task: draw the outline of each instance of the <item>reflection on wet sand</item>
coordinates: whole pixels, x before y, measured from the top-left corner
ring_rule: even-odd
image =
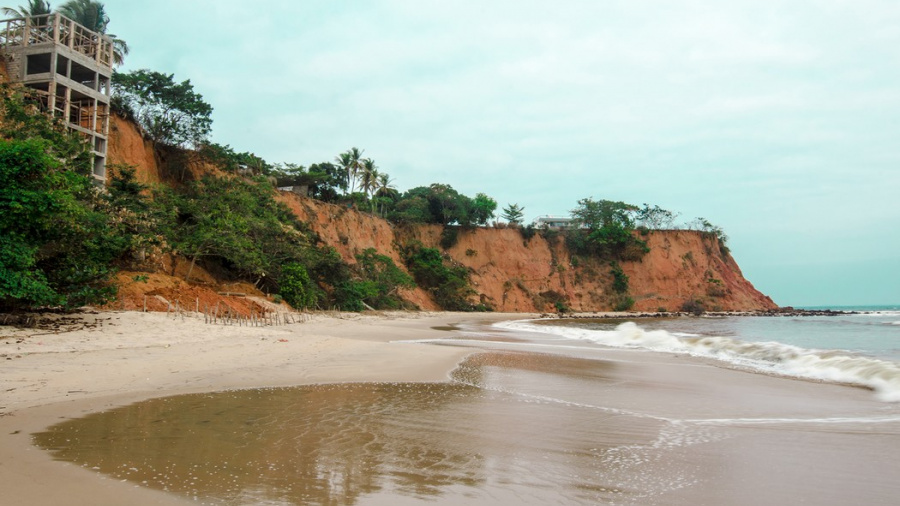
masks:
[[[453,384],[348,384],[240,391],[157,399],[66,422],[35,436],[38,444],[52,451],[56,458],[74,462],[118,478],[192,497],[205,504],[327,505],[470,504],[510,505],[533,504],[729,505],[794,504],[799,497],[814,505],[896,504],[899,461],[895,458],[900,422],[895,406],[879,403],[857,389],[756,375],[669,357],[628,352],[607,355],[618,359],[491,351],[470,356],[453,372]]]
[[[633,475],[632,462],[620,457],[624,447],[648,445],[658,436],[660,421],[586,410],[584,406],[525,398],[485,387],[485,368],[546,369],[548,359],[518,354],[482,354],[468,361],[456,374],[466,384],[359,384],[239,391],[156,399],[62,423],[36,436],[36,442],[62,460],[72,461],[115,477],[218,504],[366,504],[368,499],[401,496],[413,501],[441,499],[497,504],[548,503],[577,504],[607,502],[640,493],[623,478]],[[603,376],[575,359],[556,359],[555,374]]]
[[[447,404],[466,402],[474,389],[460,386],[426,384],[364,385],[255,390],[156,399],[67,422],[35,437],[39,445],[52,450],[57,458],[77,462],[109,474],[149,486],[192,496],[242,504],[251,499],[276,500],[284,504],[354,504],[360,496],[388,487],[408,495],[431,496],[450,483],[477,486],[482,474],[480,455],[461,453],[429,436],[427,420]]]

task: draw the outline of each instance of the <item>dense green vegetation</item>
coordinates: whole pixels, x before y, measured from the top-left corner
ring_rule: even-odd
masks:
[[[446,262],[439,250],[426,247],[417,242],[409,243],[404,249],[403,253],[408,269],[419,286],[431,292],[434,299],[443,309],[454,311],[487,311],[492,309],[482,304],[473,304],[469,298],[475,294],[469,283],[469,272],[466,267]]]
[[[45,116],[33,113],[23,100],[22,92],[3,85],[0,89],[0,139],[0,208],[0,311],[21,307],[50,306],[72,308],[87,304],[106,302],[114,292],[106,283],[114,261],[123,253],[129,242],[127,232],[117,227],[108,201],[93,185],[89,176],[91,165],[89,154],[80,139],[54,124]]]
[[[146,258],[169,254],[189,259],[188,280],[198,264],[224,279],[245,280],[298,308],[393,309],[406,307],[400,292],[418,286],[430,292],[438,306],[448,310],[490,310],[486,304],[474,302],[468,270],[437,250],[413,241],[400,249],[408,274],[376,250],[365,250],[349,265],[333,248],[327,247],[276,198],[276,187],[290,186],[315,199],[378,215],[396,224],[442,224],[441,247],[450,250],[467,228],[491,224],[498,205],[488,194],[463,195],[448,184],[434,184],[398,191],[389,175],[355,146],[331,159],[306,166],[295,163],[271,163],[251,152],[243,152],[210,141],[212,108],[187,80],[178,82],[173,75],[147,70],[113,74],[113,111],[134,120],[161,153],[171,185],[147,187],[137,183],[132,166],[110,166],[111,179],[106,191],[95,188],[90,179],[91,158],[88,146],[53,120],[41,114],[20,88],[2,87],[0,133],[0,308],[70,307],[107,302],[116,293],[109,281],[116,268],[138,268]],[[628,295],[628,279],[618,262],[638,260],[648,251],[638,232],[672,227],[677,214],[646,203],[641,207],[617,201],[584,198],[572,212],[577,225],[561,231],[522,226],[525,208],[511,203],[502,209],[501,218],[520,230],[526,241],[538,233],[550,242],[562,237],[576,257],[595,260],[600,267],[608,264],[613,307],[626,310],[635,303]],[[69,0],[58,11],[103,34],[109,22],[102,3],[88,0]],[[700,217],[689,226],[715,237],[725,254],[727,237],[721,229]],[[28,6],[6,10],[15,15],[51,12],[49,2],[32,0]],[[220,169],[220,176],[195,176],[188,164],[203,160]],[[561,295],[551,300],[560,312],[567,308]],[[127,52],[127,45],[116,38],[119,59]]]
[[[160,144],[183,147],[198,146],[205,140],[211,131],[212,121],[212,107],[202,99],[202,95],[195,92],[189,79],[177,84],[173,75],[146,70],[138,70],[127,73],[115,72],[112,77],[112,85],[114,92],[113,109],[122,116],[133,119],[141,126],[145,134],[152,140]]]
[[[390,220],[399,223],[426,223],[446,225],[457,225],[468,227],[487,224],[492,217],[497,206],[496,201],[481,192],[473,199],[461,194],[448,185],[442,184],[433,184],[427,187],[418,187],[410,189],[399,197],[388,216]]]
[[[634,214],[640,209],[624,202],[586,198],[579,201],[578,207],[571,212],[579,227],[568,230],[566,234],[567,243],[572,251],[577,254],[597,257],[609,260],[639,260],[648,250],[645,242],[634,235],[635,225]]]
[[[23,90],[3,86],[0,139],[0,309],[47,307],[73,308],[86,304],[102,304],[115,295],[115,288],[108,282],[117,266],[128,267],[146,257],[166,253],[177,253],[226,277],[247,280],[272,293],[279,293],[296,307],[336,307],[359,311],[363,302],[375,308],[395,308],[403,305],[397,290],[414,286],[413,280],[388,258],[369,251],[360,256],[358,265],[347,265],[333,249],[324,247],[288,209],[274,200],[275,191],[265,176],[215,178],[207,177],[173,187],[161,186],[149,189],[137,183],[131,167],[109,166],[112,177],[106,192],[95,187],[90,177],[91,160],[86,144],[28,104]]]

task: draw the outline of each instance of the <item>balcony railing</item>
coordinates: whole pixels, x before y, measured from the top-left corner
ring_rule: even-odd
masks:
[[[111,69],[113,65],[113,43],[111,38],[93,31],[58,13],[44,15],[9,19],[0,21],[0,45],[4,48],[23,46],[31,46],[50,43],[62,45],[95,61],[97,64]]]

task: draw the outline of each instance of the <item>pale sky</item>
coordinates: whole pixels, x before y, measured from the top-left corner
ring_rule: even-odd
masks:
[[[741,0],[445,1],[225,0],[107,0],[111,31],[129,43],[131,50],[122,71],[149,68],[189,80],[215,109],[212,140],[275,162],[309,164],[330,160],[355,145],[395,179],[399,190],[437,182],[448,183],[464,194],[487,193],[501,204],[517,203],[525,207],[526,220],[545,214],[565,215],[584,197],[657,205],[680,212],[685,222],[701,215],[726,230],[732,252],[748,279],[782,306],[900,303],[900,4],[895,0]]]

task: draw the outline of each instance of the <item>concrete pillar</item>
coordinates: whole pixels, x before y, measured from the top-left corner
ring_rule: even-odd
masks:
[[[60,16],[57,12],[52,18],[53,36],[53,40],[55,44],[60,44]]]

